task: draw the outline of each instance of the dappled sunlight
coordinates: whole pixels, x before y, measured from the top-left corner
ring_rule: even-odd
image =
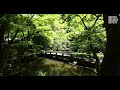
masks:
[[[4,30],[0,32],[0,75],[3,76],[93,76],[98,75],[100,67],[101,64],[104,57],[106,42],[106,36],[105,27],[103,26],[104,22],[102,14],[12,14],[6,14],[2,15],[2,13],[0,19],[1,25],[0,30]]]

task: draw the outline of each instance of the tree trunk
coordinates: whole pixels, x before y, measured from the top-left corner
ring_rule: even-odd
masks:
[[[8,24],[8,20],[3,20],[5,19],[1,20],[3,16],[4,17],[6,16],[3,14],[1,15],[0,16],[0,76],[2,72],[3,74],[3,71],[6,65],[6,61],[7,55],[5,55],[9,52],[6,50],[8,50],[5,45],[4,40],[4,36],[5,32],[7,29]],[[6,54],[6,52],[7,52],[7,53]]]
[[[3,63],[4,59],[3,61],[4,49],[3,51],[4,46],[3,48],[4,35],[5,30],[1,27],[0,28],[0,74],[1,72],[3,67]]]
[[[90,48],[93,55],[96,60],[95,67],[96,65],[97,74],[99,74],[100,68],[100,64],[99,59],[92,45],[93,44],[90,44]]]
[[[2,52],[2,44],[4,40],[4,31],[2,25],[2,23],[0,23],[0,60],[1,62]],[[4,15],[5,14],[0,14],[0,20]]]
[[[119,56],[120,50],[120,42],[119,44],[120,36],[120,21],[119,14],[104,14],[103,16],[105,28],[106,28],[107,39],[106,50],[104,58],[102,63],[100,72],[100,76],[119,76],[120,74],[120,54]],[[108,16],[117,16],[118,20],[117,24],[108,24]]]

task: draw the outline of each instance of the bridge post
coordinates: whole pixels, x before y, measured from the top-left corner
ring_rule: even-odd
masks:
[[[72,59],[72,55],[70,54],[69,60],[71,63]]]
[[[63,61],[64,54],[63,52],[62,55],[62,59]]]
[[[50,52],[50,58],[53,59],[53,57],[51,53],[53,52]]]
[[[56,54],[56,60],[57,58],[57,52]]]
[[[46,50],[44,56],[45,58],[46,56]]]

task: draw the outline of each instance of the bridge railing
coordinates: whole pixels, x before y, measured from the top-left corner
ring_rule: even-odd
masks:
[[[70,55],[70,54],[75,52],[72,51],[45,51],[45,53],[49,53],[53,54],[57,53],[58,54],[63,54]]]

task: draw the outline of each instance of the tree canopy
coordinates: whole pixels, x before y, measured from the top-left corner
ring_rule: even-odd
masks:
[[[96,60],[96,64],[97,72],[99,72],[100,67],[101,63],[100,63],[103,59],[106,49],[107,38],[106,34],[106,30],[104,25],[103,14],[0,14],[0,42],[0,61],[1,65],[0,66],[0,73],[4,75],[13,75],[19,73],[19,72],[26,63],[31,60],[32,61],[33,61],[40,56],[37,55],[45,51],[51,50],[56,51],[73,51],[75,52],[70,54],[82,57],[81,56],[86,58],[91,59],[91,58]],[[15,66],[11,73],[8,69],[10,65],[14,65]]]

